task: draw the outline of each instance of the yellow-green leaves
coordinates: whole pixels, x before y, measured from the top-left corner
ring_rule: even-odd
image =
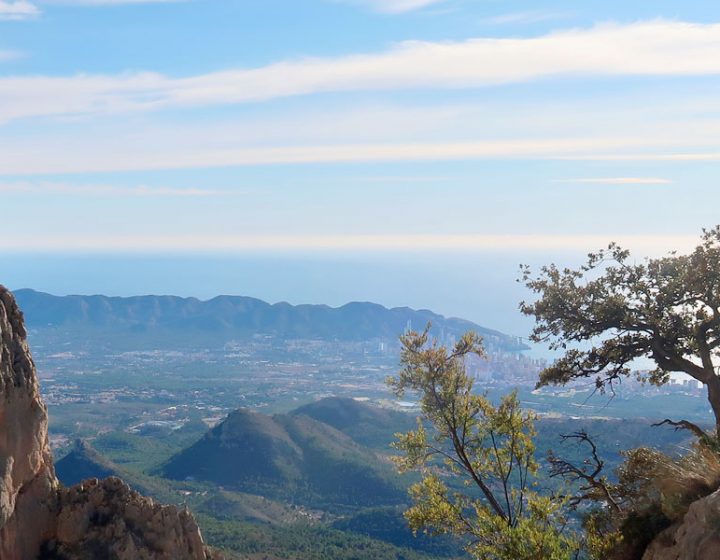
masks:
[[[402,453],[394,460],[401,471],[416,469],[422,473],[422,480],[409,489],[413,504],[405,514],[414,531],[456,535],[465,540],[469,552],[478,558],[504,560],[568,559],[577,548],[573,537],[563,534],[562,502],[542,497],[530,490],[537,467],[534,455],[534,415],[522,410],[516,392],[510,393],[495,406],[488,398],[473,391],[473,380],[465,373],[464,358],[471,354],[484,356],[481,340],[475,333],[468,333],[451,349],[430,340],[427,328],[423,333],[410,332],[402,337],[401,372],[387,381],[398,396],[411,392],[419,399],[422,413],[417,430],[398,435],[394,448]]]
[[[562,514],[562,501],[553,500],[530,492],[527,496],[527,511],[513,527],[498,522],[497,518],[482,511],[478,512],[478,527],[481,531],[476,542],[468,549],[475,557],[485,560],[567,560],[572,557],[578,546],[572,535],[565,535],[557,529],[565,523]]]
[[[393,457],[393,461],[401,472],[405,472],[424,465],[428,458],[428,449],[426,431],[419,420],[417,430],[395,434],[396,440],[392,445],[395,449],[405,452],[401,455]]]

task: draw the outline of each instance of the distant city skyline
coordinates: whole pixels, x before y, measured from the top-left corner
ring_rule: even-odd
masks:
[[[640,257],[693,247],[702,229],[717,224],[720,204],[720,21],[715,3],[704,0],[580,4],[568,0],[491,2],[472,0],[183,0],[0,0],[0,281],[14,288],[29,287],[56,293],[168,293],[209,297],[222,293],[250,295],[271,301],[339,304],[355,300],[428,308],[517,334],[527,328],[516,307],[524,292],[515,282],[519,262],[579,264],[583,254],[618,240]]]

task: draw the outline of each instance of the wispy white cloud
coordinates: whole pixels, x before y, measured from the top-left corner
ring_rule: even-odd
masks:
[[[592,99],[581,101],[557,100],[518,107],[516,103],[500,101],[461,105],[411,107],[393,104],[376,107],[330,108],[262,114],[229,119],[157,123],[148,118],[106,118],[88,128],[84,123],[66,123],[32,134],[0,133],[0,175],[38,175],[47,174],[288,164],[375,162],[403,162],[516,159],[627,161],[712,161],[719,160],[720,102],[715,98],[673,96],[652,101],[604,97],[601,106]],[[610,179],[633,178],[617,175]]]
[[[402,13],[417,10],[428,6],[447,1],[445,0],[330,0],[332,1],[363,6],[382,13]],[[190,1],[191,0],[40,0],[46,4],[69,5],[100,6],[125,5],[155,3],[174,3]]]
[[[572,161],[609,161],[620,162],[624,161],[631,162],[655,161],[676,162],[711,162],[720,161],[720,151],[704,151],[702,152],[678,152],[664,153],[658,152],[652,153],[635,152],[621,154],[615,153],[601,153],[578,155],[569,155],[559,156],[553,159]]]
[[[14,60],[22,57],[22,53],[16,51],[8,50],[0,50],[0,62],[10,60]]]
[[[23,20],[37,17],[41,12],[39,8],[34,4],[26,0],[0,0],[0,20]]]
[[[559,20],[568,18],[572,16],[573,12],[566,12],[531,10],[532,11],[513,12],[500,14],[495,16],[488,17],[481,20],[482,23],[496,25],[525,24]]]
[[[630,249],[645,254],[664,254],[671,250],[688,250],[697,243],[697,235],[613,235],[611,239],[605,235],[506,235],[498,234],[436,235],[334,235],[132,235],[112,236],[64,235],[40,236],[29,233],[18,237],[0,235],[0,252],[99,252],[108,253],[129,252],[152,253],[158,252],[207,253],[232,253],[262,251],[302,252],[315,251],[371,251],[375,252],[420,251],[502,252],[511,251],[587,251],[588,247],[603,247],[613,240]]]
[[[366,183],[409,183],[413,184],[422,183],[442,183],[452,181],[452,176],[412,175],[388,175],[386,176],[363,176],[347,178],[344,178],[345,181],[350,181]]]
[[[446,0],[338,0],[342,2],[365,6],[375,11],[383,13],[396,14],[413,11],[444,2]]]
[[[134,150],[119,152],[104,151],[96,157],[79,157],[64,159],[49,154],[47,159],[26,161],[0,156],[0,174],[25,175],[135,171],[298,164],[339,163],[457,161],[516,159],[527,160],[624,161],[720,161],[720,152],[693,153],[689,152],[654,153],[640,152],[621,154],[601,152],[602,148],[618,150],[633,144],[627,140],[611,138],[579,138],[575,139],[554,139],[476,142],[472,143],[329,145],[282,147],[216,149],[204,147],[182,152],[172,152],[168,150],[161,154],[149,154]]]
[[[39,0],[46,4],[65,5],[88,6],[102,6],[125,5],[139,4],[158,3],[177,3],[191,0]]]
[[[600,177],[596,178],[581,178],[561,180],[557,182],[580,184],[594,184],[617,185],[651,185],[670,184],[674,181],[665,178],[651,177]]]
[[[284,97],[326,92],[377,90],[475,88],[562,76],[598,75],[609,76],[683,76],[720,74],[720,24],[697,24],[662,21],[652,21],[625,25],[606,24],[587,29],[575,29],[532,38],[483,38],[457,42],[405,42],[384,53],[285,61],[254,69],[229,70],[181,78],[173,78],[151,72],[116,75],[79,75],[70,77],[24,76],[0,78],[0,121],[29,117],[60,115],[78,115],[255,102]]]
[[[0,183],[0,194],[17,194],[75,196],[85,197],[94,196],[135,197],[178,197],[183,198],[224,196],[242,194],[239,190],[221,190],[194,188],[182,188],[147,186],[125,186],[96,184],[90,185],[50,182],[14,182],[12,183]]]
[[[160,153],[151,153],[128,146],[121,152],[111,149],[103,150],[88,157],[88,152],[82,151],[82,157],[74,157],[68,153],[59,154],[47,153],[39,159],[36,152],[31,159],[18,152],[0,152],[0,174],[17,174],[76,173],[141,170],[186,169],[210,167],[287,164],[380,162],[399,161],[439,161],[512,157],[530,157],[549,156],[556,152],[565,154],[567,150],[578,150],[582,146],[575,140],[562,142],[536,141],[416,144],[336,144],[284,147],[240,147],[220,149],[205,145],[186,148],[179,146],[164,150]]]

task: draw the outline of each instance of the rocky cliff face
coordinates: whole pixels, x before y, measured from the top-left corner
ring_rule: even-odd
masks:
[[[664,531],[652,542],[643,555],[643,560],[717,560],[720,556],[720,489],[714,493],[693,503],[680,523],[675,524]]]
[[[47,432],[47,410],[40,396],[35,367],[27,344],[23,318],[11,293],[0,285],[0,559],[5,560],[28,560],[47,558],[59,560],[205,560],[219,557],[210,553],[205,547],[197,525],[190,514],[175,507],[158,505],[134,492],[118,478],[111,478],[104,481],[91,480],[68,489],[61,488],[55,476]]]
[[[54,473],[47,433],[47,411],[40,397],[35,368],[27,344],[22,317],[11,294],[0,285],[0,558],[15,559],[35,558],[39,552],[40,544],[49,533],[53,524],[53,512],[56,506],[58,485]]]

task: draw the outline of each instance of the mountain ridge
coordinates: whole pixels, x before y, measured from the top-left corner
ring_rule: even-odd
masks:
[[[128,331],[139,334],[147,332],[184,332],[193,331],[219,333],[240,337],[248,337],[258,334],[274,335],[286,338],[313,338],[333,340],[347,340],[396,339],[409,325],[417,331],[432,322],[434,331],[457,337],[469,330],[474,330],[484,337],[488,346],[510,351],[520,351],[528,348],[516,338],[461,318],[443,316],[426,309],[417,310],[407,307],[389,308],[373,302],[350,302],[336,308],[323,304],[305,304],[293,305],[286,302],[270,303],[253,297],[222,295],[206,300],[191,297],[146,295],[129,297],[94,295],[76,295],[58,296],[26,288],[14,291],[16,298],[28,317],[28,327],[33,329],[54,328],[69,326]]]
[[[319,422],[326,424],[343,433],[361,445],[384,452],[390,451],[390,444],[396,440],[395,433],[403,432],[416,428],[416,416],[410,414],[370,405],[349,397],[327,397],[322,399],[303,405],[291,411],[289,415],[303,415],[308,416]]]

